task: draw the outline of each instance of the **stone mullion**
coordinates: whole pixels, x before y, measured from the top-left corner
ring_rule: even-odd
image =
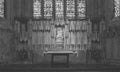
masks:
[[[64,11],[64,20],[66,20],[66,9],[67,11],[66,6],[67,8],[66,2],[67,0],[62,1],[64,2],[64,9],[63,7]]]
[[[79,18],[78,17],[78,15],[77,4],[78,0],[74,0],[75,2],[75,19]]]
[[[44,0],[41,0],[41,13],[43,19],[44,17]]]
[[[53,18],[55,21],[56,16],[55,12],[56,14],[55,7],[55,0],[52,0],[53,6],[53,10],[52,15],[53,13]]]

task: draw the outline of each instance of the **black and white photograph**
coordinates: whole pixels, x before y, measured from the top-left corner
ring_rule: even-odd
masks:
[[[120,72],[120,0],[0,0],[0,72]]]

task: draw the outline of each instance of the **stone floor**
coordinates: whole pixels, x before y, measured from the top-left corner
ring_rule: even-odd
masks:
[[[61,66],[51,67],[50,65],[40,64],[8,64],[10,65],[5,64],[7,65],[0,65],[0,72],[120,72],[120,66],[118,65],[89,65],[79,64],[77,65],[78,64],[72,65],[71,65],[68,67]]]

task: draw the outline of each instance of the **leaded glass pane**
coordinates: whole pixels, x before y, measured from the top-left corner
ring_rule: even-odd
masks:
[[[41,17],[41,0],[32,0],[34,1],[33,6],[33,14],[34,18],[38,18],[37,19]]]
[[[86,9],[86,5],[85,0],[78,0],[77,3],[77,9],[78,17],[83,18],[86,16],[85,13]]]
[[[64,15],[62,14],[64,14],[63,1],[64,0],[55,0],[55,5],[56,17],[63,17]]]
[[[75,0],[68,0],[66,1],[67,5],[66,16],[69,17],[75,17]]]
[[[114,0],[115,10],[115,17],[119,16],[120,14],[120,0]]]
[[[44,17],[48,18],[51,17],[52,17],[52,12],[53,8],[52,10],[53,5],[52,4],[52,0],[44,0]]]
[[[4,15],[4,3],[5,1],[4,0],[0,0],[0,17],[2,17],[3,19]]]

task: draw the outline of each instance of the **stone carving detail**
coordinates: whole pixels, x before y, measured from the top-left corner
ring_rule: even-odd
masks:
[[[64,33],[62,28],[57,28],[56,33],[56,42],[58,43],[62,43],[64,39]]]
[[[112,37],[112,38],[116,37],[120,37],[120,17],[116,17],[112,19],[109,25],[107,31],[107,35],[108,33],[107,37]]]

